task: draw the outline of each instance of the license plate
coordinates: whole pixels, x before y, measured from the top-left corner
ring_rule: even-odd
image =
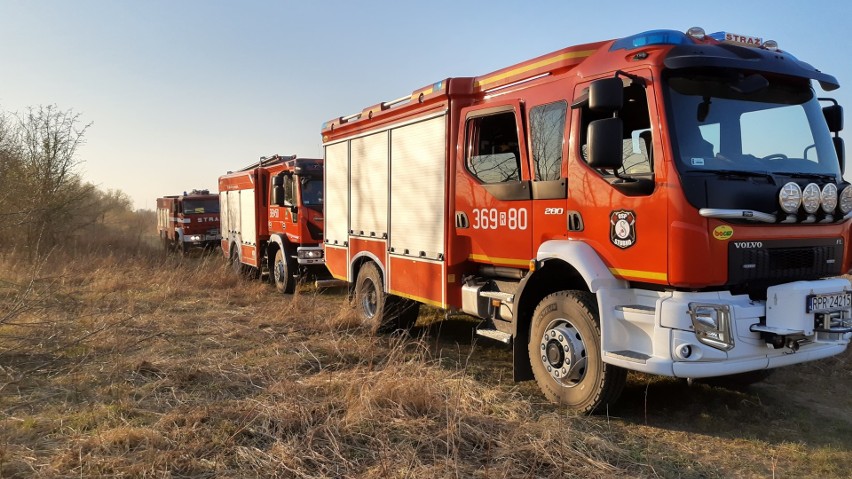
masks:
[[[831,312],[849,309],[852,304],[852,292],[848,291],[845,292],[825,294],[809,295],[806,298],[806,313],[822,313]]]

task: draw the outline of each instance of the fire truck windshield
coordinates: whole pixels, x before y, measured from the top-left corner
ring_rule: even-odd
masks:
[[[196,214],[219,213],[220,209],[219,201],[215,199],[205,200],[189,200],[185,199],[183,202],[183,214]]]
[[[301,184],[301,198],[304,206],[321,206],[323,202],[323,181],[320,179],[315,179],[308,177],[302,177]]]
[[[694,73],[668,76],[666,89],[674,158],[680,173],[750,172],[768,175],[783,174],[812,174],[841,177],[837,155],[818,101],[809,85],[803,81],[784,81],[766,78],[760,74],[723,76],[713,74]]]

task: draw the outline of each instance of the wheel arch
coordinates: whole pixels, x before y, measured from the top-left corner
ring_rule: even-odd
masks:
[[[536,268],[525,276],[515,294],[515,318],[512,324],[513,348],[513,374],[515,381],[521,381],[534,379],[527,349],[533,312],[541,300],[553,293],[564,290],[576,290],[587,291],[594,294],[603,287],[627,288],[627,282],[615,278],[597,253],[585,242],[570,240],[555,240],[542,243],[537,256]]]
[[[350,291],[352,291],[357,280],[359,272],[364,265],[369,262],[375,263],[382,278],[383,286],[386,292],[388,284],[387,275],[384,266],[381,260],[373,254],[369,252],[360,252],[351,259],[349,269],[350,287]]]
[[[286,252],[288,250],[287,245],[289,243],[286,238],[279,234],[272,234],[269,239],[265,249],[266,258],[265,259],[266,265],[269,271],[273,270],[276,252],[280,249]]]

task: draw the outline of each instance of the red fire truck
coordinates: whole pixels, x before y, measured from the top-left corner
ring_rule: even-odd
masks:
[[[325,271],[322,246],[323,212],[323,160],[274,155],[235,172],[231,172],[219,178],[219,197],[222,213],[222,250],[238,274],[260,277],[264,271],[269,271],[269,278],[282,293],[292,293],[299,278],[308,273],[320,274]]]
[[[166,250],[178,250],[185,253],[194,247],[208,248],[217,245],[221,238],[219,229],[220,225],[218,197],[207,190],[193,190],[187,194],[161,197],[157,199],[157,207],[158,229],[160,238]]]
[[[547,398],[582,412],[600,410],[620,396],[627,370],[685,378],[719,378],[747,382],[758,380],[771,368],[823,358],[844,352],[852,336],[852,289],[848,280],[833,278],[850,270],[850,255],[844,256],[852,211],[852,188],[843,179],[842,107],[820,102],[811,82],[828,91],[839,87],[836,79],[791,56],[771,40],[691,29],[687,32],[651,31],[619,39],[570,47],[480,76],[440,80],[408,95],[323,124],[325,168],[325,262],[334,277],[349,282],[362,320],[377,328],[409,327],[420,303],[483,318],[479,333],[513,345],[515,379],[536,379]]]

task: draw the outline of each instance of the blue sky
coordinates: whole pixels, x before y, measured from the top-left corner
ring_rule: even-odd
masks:
[[[830,95],[852,109],[852,63],[848,59],[848,22],[852,15],[852,2],[831,0],[817,4],[801,1],[748,2],[626,1],[608,2],[618,7],[602,10],[600,2],[559,1],[487,2],[433,0],[428,2],[383,1],[151,0],[0,0],[0,110],[20,113],[30,106],[54,104],[81,113],[83,122],[93,122],[80,153],[82,176],[103,188],[119,189],[129,194],[138,208],[153,208],[155,197],[195,188],[216,189],[218,176],[274,153],[321,157],[320,126],[326,120],[360,111],[364,107],[403,96],[446,77],[480,75],[570,45],[613,38],[658,28],[681,30],[700,25],[710,32],[723,30],[777,40],[781,48],[840,79],[841,89]]]

